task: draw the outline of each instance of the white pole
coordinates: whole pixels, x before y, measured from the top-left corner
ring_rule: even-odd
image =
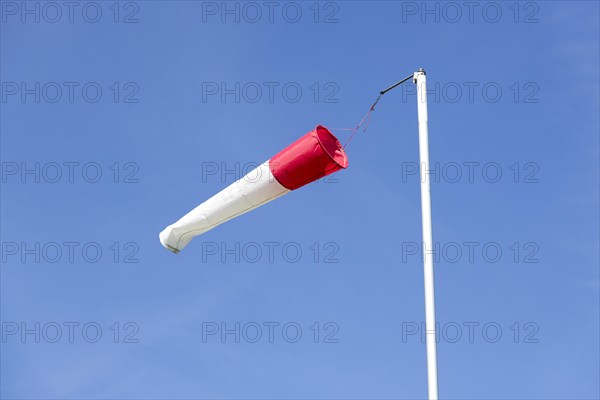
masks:
[[[428,141],[428,118],[427,107],[426,74],[422,68],[413,74],[413,80],[417,87],[418,115],[420,161],[421,195],[423,243],[424,277],[426,328],[427,365],[428,377],[428,395],[430,400],[438,400],[436,337],[435,302],[434,295],[433,245],[432,236],[431,202],[430,185],[430,172]]]

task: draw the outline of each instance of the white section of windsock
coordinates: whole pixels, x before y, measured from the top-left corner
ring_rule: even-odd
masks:
[[[193,237],[200,235],[231,219],[254,209],[291,191],[284,187],[275,179],[269,167],[269,160],[243,177],[195,208],[179,220],[162,231],[159,236],[164,247],[176,253],[185,247]]]

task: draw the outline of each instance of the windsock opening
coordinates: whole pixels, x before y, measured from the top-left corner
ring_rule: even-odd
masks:
[[[306,134],[276,155],[270,160],[269,167],[276,180],[287,189],[294,190],[314,181],[348,166],[348,159],[343,147],[336,137],[325,127],[318,125],[314,130]]]
[[[348,160],[347,155],[343,147],[337,138],[325,127],[321,125],[317,125],[316,130],[317,137],[326,152],[334,162],[344,169],[348,167]]]

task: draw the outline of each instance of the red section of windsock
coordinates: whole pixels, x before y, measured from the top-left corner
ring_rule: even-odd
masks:
[[[314,181],[348,166],[348,159],[343,147],[335,136],[324,126],[318,125],[315,129],[302,137],[271,158],[269,165],[271,172],[278,182],[287,189],[294,190]]]

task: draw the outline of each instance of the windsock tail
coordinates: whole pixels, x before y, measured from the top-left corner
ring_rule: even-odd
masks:
[[[168,241],[171,236],[172,230],[172,226],[169,226],[166,228],[161,232],[160,231],[159,238],[161,243],[166,249],[171,251],[176,254],[181,250],[173,246],[176,246],[178,241],[174,241],[172,245],[168,243]],[[180,243],[179,244],[179,245],[182,249],[187,243],[184,244]],[[188,242],[189,244],[189,239]]]
[[[164,229],[159,236],[164,247],[176,254],[187,245],[193,237],[200,235],[233,218],[250,211],[291,191],[282,186],[275,178],[271,172],[267,161],[217,194],[195,208],[175,223]]]

